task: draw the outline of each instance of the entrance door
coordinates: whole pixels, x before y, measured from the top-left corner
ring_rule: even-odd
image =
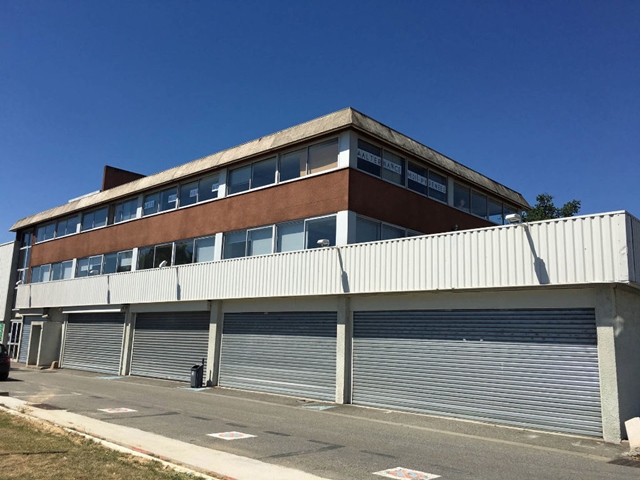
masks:
[[[10,324],[10,328],[7,345],[8,347],[10,358],[14,360],[18,360],[20,340],[22,329],[22,319],[12,319]]]

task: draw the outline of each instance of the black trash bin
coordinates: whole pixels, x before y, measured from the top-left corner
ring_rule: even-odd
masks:
[[[191,388],[201,388],[203,383],[203,369],[204,365],[194,365],[191,369]]]

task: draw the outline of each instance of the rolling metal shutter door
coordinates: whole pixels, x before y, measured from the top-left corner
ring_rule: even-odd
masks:
[[[118,375],[120,371],[120,364],[124,327],[124,314],[114,313],[94,313],[92,314],[70,314],[67,321],[62,363],[62,367]]]
[[[137,314],[135,328],[131,369],[131,374],[134,375],[189,381],[191,367],[196,364],[200,364],[207,357],[209,337],[209,312],[165,312],[161,313],[143,313]]]
[[[220,386],[230,387],[316,399],[333,401],[335,397],[336,347],[337,314],[333,312],[289,312],[285,313],[242,313],[226,314],[224,318],[221,359]]]
[[[354,312],[353,368],[353,403],[357,404],[436,414],[525,427],[596,436],[602,436],[601,411],[595,317],[593,309],[579,310],[442,311]]]
[[[31,326],[31,319],[28,317],[24,317],[23,321],[22,330],[22,336],[20,345],[19,356],[18,361],[22,363],[27,363],[27,358],[29,345]]]

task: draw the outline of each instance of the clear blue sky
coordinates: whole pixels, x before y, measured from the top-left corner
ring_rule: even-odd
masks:
[[[69,199],[99,189],[104,164],[150,174],[349,106],[518,191],[533,203],[538,192],[552,193],[559,205],[574,198],[582,201],[582,214],[625,209],[640,217],[640,1],[448,0],[322,2],[278,1],[36,1],[0,0],[0,177],[5,199],[0,214],[0,243],[14,239],[8,230],[17,219],[63,204]]]

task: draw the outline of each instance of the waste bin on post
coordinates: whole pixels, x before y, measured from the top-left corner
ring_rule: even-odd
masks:
[[[191,388],[198,388],[202,387],[203,379],[203,369],[204,365],[194,365],[191,369]]]

